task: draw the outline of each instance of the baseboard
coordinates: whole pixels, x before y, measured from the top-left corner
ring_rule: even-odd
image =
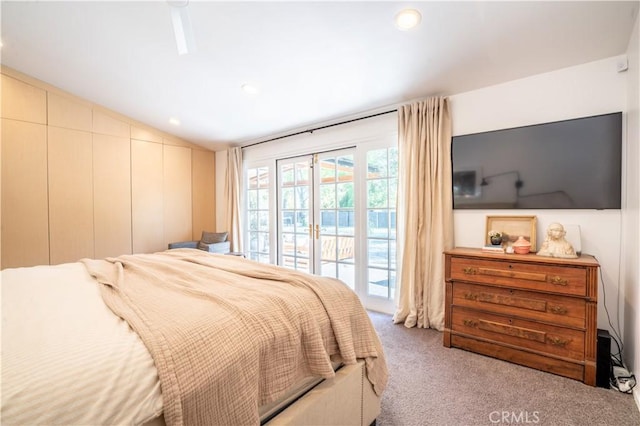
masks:
[[[640,411],[640,390],[638,386],[636,386],[633,390],[633,394],[636,405],[639,411]]]

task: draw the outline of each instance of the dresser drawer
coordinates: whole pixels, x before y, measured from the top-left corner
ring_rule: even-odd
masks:
[[[455,335],[451,337],[452,346],[511,362],[578,380],[585,380],[585,367],[582,363],[578,363],[574,361],[555,358],[534,353],[494,343],[459,335]],[[590,384],[595,386],[595,382]]]
[[[457,282],[453,282],[453,305],[488,311],[500,314],[541,321],[564,326],[585,329],[586,299],[545,294],[521,290],[516,290]]]
[[[584,351],[585,345],[584,332],[572,329],[559,327],[551,325],[497,315],[486,312],[456,306],[452,307],[452,333],[460,333],[485,339],[512,346],[579,361],[584,360]]]
[[[451,261],[450,280],[470,281],[529,290],[545,291],[569,295],[586,296],[587,292],[586,283],[586,270],[583,268],[514,262],[503,260],[492,260],[472,258],[463,258],[453,257]]]

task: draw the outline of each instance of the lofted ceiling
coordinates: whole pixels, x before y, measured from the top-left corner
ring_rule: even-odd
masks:
[[[407,101],[433,95],[451,95],[507,81],[625,53],[638,9],[639,1],[499,2],[416,2],[393,1],[287,2],[227,2],[180,0],[186,4],[197,50],[185,55],[178,55],[170,11],[178,2],[155,1],[79,2],[1,2],[2,64],[149,125],[211,149],[244,144],[318,124],[383,110]],[[401,31],[394,24],[394,15],[407,6],[419,10],[423,21],[413,30]],[[247,82],[259,88],[258,94],[246,94],[240,87]],[[180,125],[168,123],[171,117],[179,119]]]

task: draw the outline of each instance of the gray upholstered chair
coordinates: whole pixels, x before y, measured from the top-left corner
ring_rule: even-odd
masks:
[[[168,248],[170,249],[185,248],[194,248],[213,253],[221,253],[225,254],[230,252],[230,243],[227,239],[228,235],[227,231],[218,233],[203,231],[202,233],[201,240],[197,241],[188,241],[169,243]]]

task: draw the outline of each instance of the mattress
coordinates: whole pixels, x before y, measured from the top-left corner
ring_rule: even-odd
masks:
[[[141,424],[161,415],[163,405],[159,381],[152,358],[137,334],[121,319],[115,316],[103,302],[97,283],[87,272],[83,264],[72,263],[53,266],[40,266],[29,268],[6,269],[2,271],[1,293],[2,297],[2,371],[1,424]]]

